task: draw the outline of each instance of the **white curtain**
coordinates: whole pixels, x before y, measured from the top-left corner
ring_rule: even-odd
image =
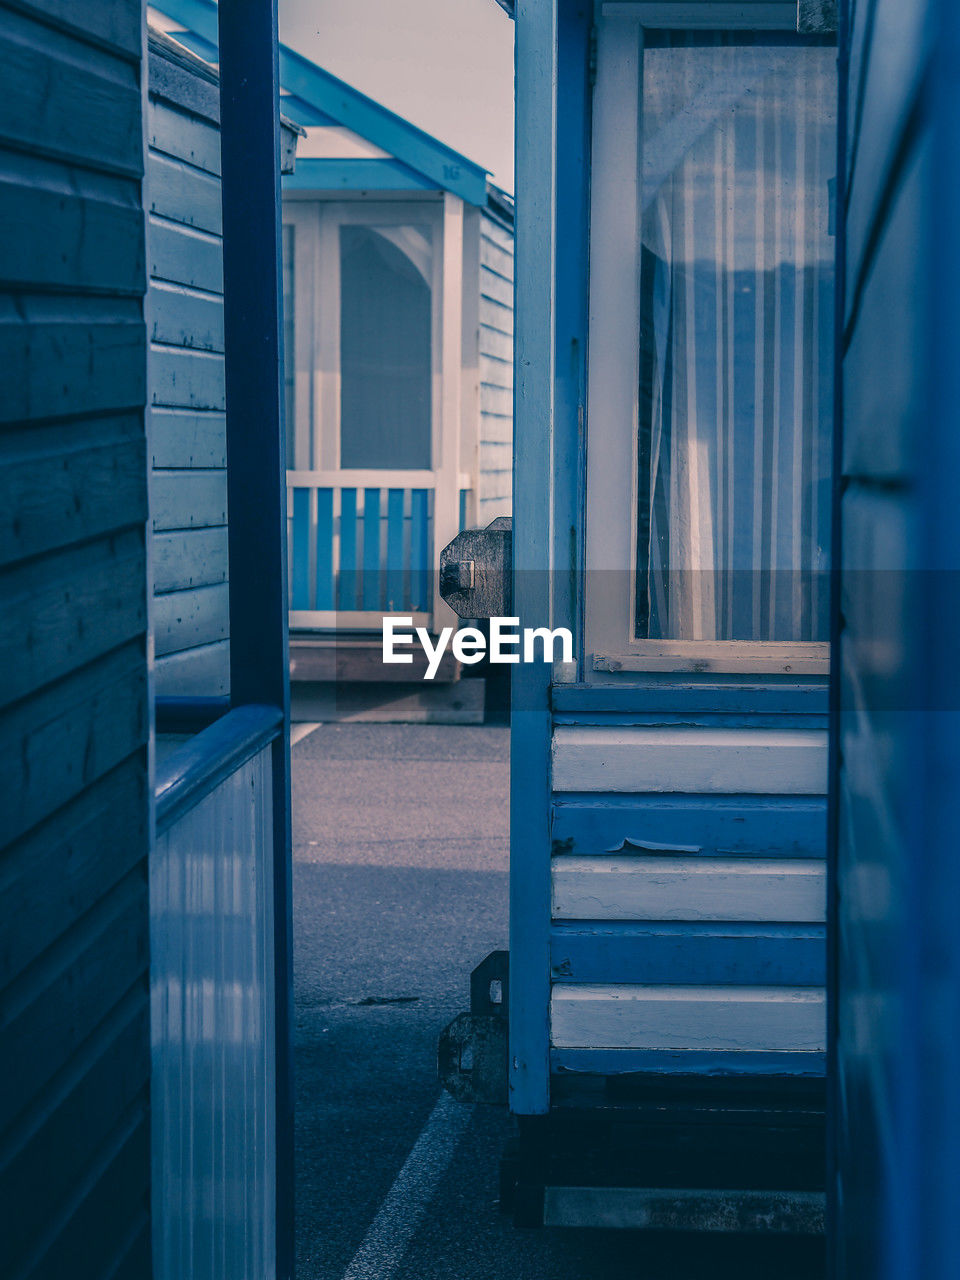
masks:
[[[830,47],[728,43],[683,37],[644,50],[643,119],[637,634],[642,637],[714,640],[818,640],[826,638],[832,403],[834,252],[831,202],[836,149],[836,53]]]

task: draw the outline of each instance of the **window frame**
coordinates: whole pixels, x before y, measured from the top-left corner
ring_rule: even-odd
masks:
[[[283,224],[294,227],[294,248],[298,288],[294,295],[294,448],[295,472],[341,472],[340,271],[340,227],[346,225],[376,226],[429,226],[432,241],[431,298],[431,372],[430,423],[431,459],[429,468],[408,471],[411,476],[436,472],[442,455],[443,205],[434,199],[380,201],[308,198],[284,203]],[[353,468],[352,472],[385,471],[383,467]],[[405,469],[386,468],[400,476]]]
[[[584,674],[587,681],[643,673],[723,673],[828,675],[829,642],[642,639],[635,637],[636,591],[638,432],[623,433],[622,421],[638,422],[640,352],[639,348],[640,286],[638,227],[644,31],[650,28],[784,32],[796,30],[796,6],[776,0],[733,5],[712,0],[673,0],[669,3],[625,3],[609,0],[597,4],[597,72],[594,92],[590,208],[590,258],[584,585]],[[624,270],[623,244],[632,245],[634,270]],[[624,110],[624,102],[636,103],[635,110]]]

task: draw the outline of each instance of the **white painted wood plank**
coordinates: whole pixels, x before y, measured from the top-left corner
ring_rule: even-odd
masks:
[[[553,785],[554,791],[669,792],[732,794],[825,794],[827,786],[827,733],[821,730],[795,730],[558,726],[553,737]]]
[[[553,914],[557,919],[608,920],[713,921],[820,923],[826,919],[826,866],[822,860],[729,858],[686,856],[631,856],[587,857],[559,856],[552,862]]]
[[[183,530],[155,534],[152,546],[153,585],[155,592],[168,592],[227,582],[228,575],[228,535],[226,527]]]
[[[503,226],[485,213],[482,215],[481,230],[481,235],[489,240],[511,255],[514,251],[514,233]]]
[[[177,284],[152,281],[148,295],[148,310],[151,342],[214,352],[224,352],[224,336],[223,301],[221,295],[202,292]]]
[[[514,289],[513,282],[499,275],[486,266],[482,266],[480,276],[480,288],[482,297],[489,300],[498,306],[506,307],[513,311]]]
[[[219,234],[222,229],[221,188],[219,179],[189,165],[155,152],[150,155],[148,188],[151,202],[150,212],[172,220],[210,232]]]
[[[165,654],[215,642],[226,638],[229,632],[229,587],[226,583],[178,591],[154,597],[152,621],[156,652],[159,658]]]
[[[150,475],[150,507],[153,529],[158,532],[179,529],[225,526],[227,517],[227,484],[225,471],[205,470],[155,471]]]
[[[150,445],[153,467],[163,469],[223,469],[226,465],[225,414],[218,412],[154,408],[150,416]]]
[[[481,384],[501,387],[511,392],[513,381],[513,364],[512,357],[497,358],[481,352],[478,361],[478,368]]]
[[[513,350],[513,340],[511,335],[500,332],[485,325],[481,325],[479,332],[479,351],[481,356],[488,356],[498,360],[507,362],[512,368]],[[502,375],[505,379],[509,376],[504,370]]]
[[[659,986],[579,984],[554,984],[551,1000],[551,1043],[558,1048],[622,1048],[684,1050],[785,1051],[822,1052],[826,1044],[826,996],[821,988]]]
[[[481,326],[488,327],[499,333],[512,335],[514,330],[514,319],[512,305],[481,294],[479,301],[479,317]]]
[[[186,350],[182,348],[153,344],[149,354],[149,373],[151,405],[179,408],[222,411],[225,407],[225,385],[223,356],[219,353]]]
[[[511,470],[498,471],[488,470],[479,475],[477,490],[478,501],[487,501],[509,497],[512,486],[512,474]]]
[[[151,99],[148,108],[148,136],[151,149],[184,161],[215,176],[219,176],[221,171],[219,130],[209,122],[175,108],[168,103]]]
[[[485,236],[481,236],[481,261],[482,267],[486,268],[505,280],[512,282],[514,277],[514,263],[513,256]]]
[[[223,696],[230,692],[229,667],[229,641],[220,642],[171,654],[157,659],[154,666],[154,681],[155,691],[158,696]]]
[[[486,381],[481,381],[480,395],[481,413],[489,413],[505,417],[512,415],[513,405],[512,376],[510,382],[505,384],[500,381],[493,383]]]
[[[503,444],[512,447],[513,437],[513,426],[511,418],[499,415],[481,414],[480,423],[480,444]]]
[[[223,286],[222,269],[222,242],[219,236],[151,215],[148,225],[147,245],[152,278],[165,280],[221,294]]]

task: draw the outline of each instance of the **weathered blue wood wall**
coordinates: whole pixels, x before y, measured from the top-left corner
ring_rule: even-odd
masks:
[[[956,4],[939,0],[847,0],[843,48],[848,77],[846,97],[845,292],[842,352],[842,473],[839,506],[843,572],[837,619],[838,735],[834,774],[836,1037],[835,1131],[837,1274],[927,1280],[956,1275],[960,1260],[957,1058],[960,1041],[956,994],[960,977],[960,946],[956,929],[958,804],[960,781],[957,686],[958,446],[957,418],[960,257],[957,249],[960,37]]]
[[[148,1079],[149,1075],[147,866],[148,826],[145,519],[147,498],[144,416],[146,369],[144,228],[142,211],[141,6],[138,0],[82,5],[69,0],[21,0],[0,4],[0,488],[0,982],[0,1200],[3,1220],[0,1271],[11,1277],[150,1276]]]
[[[229,693],[229,612],[222,243],[221,228],[219,89],[215,70],[151,29],[149,54],[148,163],[150,285],[147,308],[150,339],[150,419],[153,610],[156,661],[155,690],[159,696],[220,696]]]
[[[497,516],[510,514],[512,506],[513,400],[513,315],[514,239],[513,228],[483,211],[479,221],[480,249],[479,334],[480,421],[476,506],[476,523],[484,526]]]

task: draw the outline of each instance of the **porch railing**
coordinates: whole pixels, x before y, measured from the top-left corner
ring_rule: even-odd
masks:
[[[412,614],[420,626],[429,624],[435,608],[436,559],[440,546],[458,531],[438,529],[436,515],[436,475],[432,472],[292,472],[288,472],[288,544],[290,620],[293,627],[376,628],[383,613]],[[467,516],[468,489],[460,487],[458,509],[461,528]]]

